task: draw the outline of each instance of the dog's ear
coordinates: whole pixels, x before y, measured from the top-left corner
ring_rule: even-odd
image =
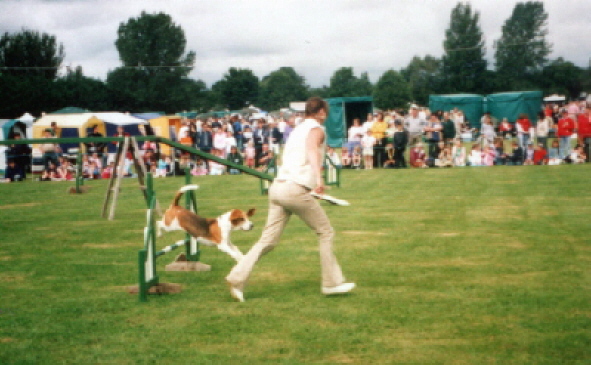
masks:
[[[247,216],[250,217],[254,215],[256,211],[256,209],[255,208],[251,208],[247,213]]]

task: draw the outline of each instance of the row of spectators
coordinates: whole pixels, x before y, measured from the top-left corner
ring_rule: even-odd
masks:
[[[498,121],[489,114],[482,115],[479,129],[465,119],[463,111],[456,109],[447,112],[433,111],[413,105],[407,113],[403,111],[380,112],[367,115],[366,120],[355,119],[348,129],[347,138],[341,149],[329,151],[332,158],[347,167],[370,169],[376,167],[397,168],[431,166],[458,166],[469,165],[512,164],[549,163],[557,160],[571,162],[580,161],[582,155],[588,160],[589,140],[591,136],[591,106],[569,105],[561,109],[555,105],[549,105],[539,113],[537,120],[531,121],[523,113],[514,124],[505,119]],[[302,119],[301,115],[295,114],[285,118],[262,118],[251,120],[235,115],[225,118],[211,118],[207,120],[184,121],[176,136],[178,142],[233,162],[261,170],[274,169],[275,160],[280,154],[282,144],[288,139],[291,132]],[[155,176],[168,176],[189,170],[193,175],[237,173],[237,169],[227,169],[221,164],[212,161],[202,160],[188,154],[162,155],[158,143],[146,142],[140,148],[145,163]],[[84,167],[84,175],[89,178],[110,176],[112,164],[106,151],[106,144],[88,143],[86,149],[90,152],[89,161],[96,152],[95,163]],[[44,166],[48,170],[52,161],[54,168],[47,173],[57,179],[67,178],[54,172],[61,164],[57,161],[62,152],[59,146],[49,140],[57,134],[48,129],[45,136],[49,142],[41,145]],[[16,151],[17,148],[26,149],[27,145],[14,145],[10,152],[17,170],[16,176],[24,177],[26,160],[30,161],[30,151]],[[125,168],[127,175],[133,176],[131,157],[129,152]],[[582,153],[573,154],[571,138],[577,137],[577,146],[574,150]],[[468,152],[464,151],[463,142],[473,143]],[[127,136],[121,127],[114,136]],[[553,137],[558,144],[558,152],[555,145],[547,145]],[[90,136],[102,137],[96,129]],[[517,145],[516,149],[512,144],[513,140]],[[540,158],[545,153],[546,158]]]

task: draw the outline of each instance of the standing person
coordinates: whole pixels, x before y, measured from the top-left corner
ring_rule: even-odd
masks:
[[[424,129],[425,133],[426,133],[429,145],[429,149],[428,154],[430,159],[437,159],[440,151],[437,151],[436,148],[441,140],[442,141],[441,135],[442,127],[440,120],[436,114],[432,114],[430,117],[430,121]]]
[[[46,169],[48,168],[50,162],[57,166],[58,161],[58,154],[60,151],[60,147],[55,143],[50,140],[56,138],[52,134],[51,129],[46,129],[44,133],[44,138],[48,139],[48,142],[41,144],[41,150],[43,153],[43,164]]]
[[[352,125],[348,131],[348,146],[347,146],[349,151],[353,151],[356,146],[361,146],[361,140],[364,135],[364,129],[360,122],[360,118],[355,118]]]
[[[376,140],[373,136],[371,130],[368,130],[366,135],[362,138],[361,143],[363,159],[364,169],[373,169],[373,165],[374,147]]]
[[[397,168],[406,168],[407,166],[404,155],[406,147],[408,143],[408,134],[403,128],[401,121],[395,120],[396,131],[393,136],[394,158],[395,162],[394,166]]]
[[[421,118],[419,115],[419,111],[417,105],[412,105],[410,111],[410,112],[405,121],[405,128],[409,134],[409,141],[411,145],[415,145],[422,141],[423,130],[427,124],[426,120]]]
[[[373,167],[381,167],[385,159],[386,131],[388,127],[388,123],[384,119],[384,114],[380,111],[371,127],[372,136],[375,138],[375,142],[373,146]]]
[[[481,135],[485,138],[488,143],[489,144],[493,144],[496,137],[496,135],[490,114],[486,114],[482,117],[481,122],[482,122],[481,127]]]
[[[579,114],[578,118],[577,133],[578,140],[578,144],[584,146],[585,153],[587,157],[587,162],[589,162],[590,155],[591,141],[591,104],[587,105],[583,113]]]
[[[456,137],[456,130],[455,125],[451,117],[449,112],[444,112],[443,114],[442,129],[443,138],[446,144],[451,144]]]
[[[537,142],[536,140],[537,145],[542,144],[544,149],[548,148],[547,147],[547,140],[550,129],[552,118],[545,115],[544,111],[540,111],[538,114],[538,118],[535,129],[536,129],[536,134]]]
[[[7,159],[12,159],[15,164],[15,168],[18,172],[18,174],[24,181],[26,178],[26,172],[29,167],[31,160],[31,153],[32,151],[28,144],[15,144],[11,145],[7,153]],[[20,140],[22,136],[18,133],[16,133],[13,138],[16,140]]]
[[[294,129],[285,147],[283,154],[283,163],[274,182],[269,189],[269,211],[266,225],[259,240],[231,271],[226,279],[230,286],[230,294],[240,302],[244,301],[243,291],[254,266],[261,257],[273,249],[278,243],[284,228],[293,213],[298,216],[318,235],[322,278],[322,290],[323,295],[343,294],[349,292],[355,287],[354,283],[346,282],[340,267],[332,250],[334,231],[326,214],[318,202],[309,192],[322,194],[324,190],[324,183],[321,171],[325,133],[323,125],[328,113],[328,103],[319,97],[311,97],[306,103],[305,113],[306,119]]]
[[[568,110],[563,109],[562,114],[562,118],[558,121],[557,126],[557,137],[559,138],[560,150],[560,158],[563,160],[569,156],[570,152],[571,137],[574,132],[575,128],[575,124],[573,120],[569,116]]]
[[[515,125],[516,126],[517,134],[519,145],[522,149],[526,148],[530,141],[530,130],[532,127],[531,123],[527,114],[521,113],[518,118]]]

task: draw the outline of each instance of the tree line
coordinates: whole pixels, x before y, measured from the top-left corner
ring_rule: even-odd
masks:
[[[287,107],[289,102],[305,100],[308,96],[337,97],[373,96],[376,107],[383,109],[404,108],[411,102],[427,105],[429,94],[470,93],[482,94],[523,90],[543,90],[546,94],[557,93],[575,99],[584,91],[591,91],[591,65],[584,69],[562,58],[550,60],[552,45],[546,40],[548,15],[541,0],[516,3],[511,16],[503,23],[501,37],[494,41],[495,63],[490,66],[485,58],[486,42],[480,26],[480,14],[467,3],[460,2],[452,10],[443,43],[445,53],[440,57],[430,55],[416,56],[401,70],[387,69],[374,84],[365,72],[357,76],[352,67],[341,67],[333,73],[329,85],[314,89],[291,67],[282,67],[259,79],[249,68],[232,67],[209,89],[203,81],[188,77],[196,60],[195,52],[186,50],[186,38],[183,30],[167,13],[143,13],[120,24],[115,43],[122,64],[108,73],[105,81],[85,76],[80,66],[60,73],[65,55],[64,46],[52,35],[24,28],[21,32],[3,34],[0,40],[0,118],[14,118],[27,111],[35,115],[60,109],[67,106],[75,106],[93,110],[114,110],[134,112],[160,111],[170,113],[188,110],[202,112],[213,110],[239,110],[253,103],[268,111]]]

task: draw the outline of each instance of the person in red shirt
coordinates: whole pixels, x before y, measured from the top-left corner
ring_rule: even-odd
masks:
[[[531,131],[532,125],[529,119],[527,114],[521,113],[518,118],[516,122],[517,137],[518,137],[520,147],[524,149],[526,148],[530,140],[531,136]]]
[[[560,148],[560,158],[564,159],[569,156],[570,152],[571,137],[574,132],[576,127],[575,122],[571,119],[569,115],[568,110],[563,109],[561,118],[557,124],[557,137],[559,138]]]
[[[587,105],[584,112],[578,115],[578,124],[577,128],[578,144],[583,145],[584,144],[589,145],[591,141],[587,140],[591,138],[591,105]]]
[[[543,144],[540,144],[535,146],[533,157],[533,161],[534,165],[546,165],[548,161],[547,153],[543,146]]]

